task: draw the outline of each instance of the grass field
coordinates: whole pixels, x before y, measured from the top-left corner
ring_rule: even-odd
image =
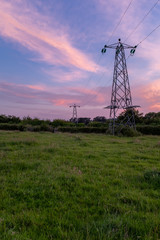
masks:
[[[160,239],[160,137],[154,136],[144,136],[133,138],[123,138],[97,134],[40,133],[22,132],[6,132],[0,131],[0,138],[0,240],[6,239],[23,240],[62,239],[79,240],[134,239],[146,240],[153,239]]]

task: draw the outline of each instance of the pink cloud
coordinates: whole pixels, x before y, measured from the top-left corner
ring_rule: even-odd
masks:
[[[100,88],[93,90],[85,88],[66,88],[62,90],[61,88],[56,87],[56,88],[38,85],[30,85],[16,84],[10,83],[2,82],[1,81],[0,86],[1,93],[6,93],[6,97],[13,98],[11,101],[12,103],[15,101],[33,104],[42,104],[44,103],[53,105],[58,106],[64,106],[76,103],[80,104],[82,106],[86,105],[86,103],[92,106],[97,106],[102,103],[102,105],[105,101],[106,95],[106,88]]]
[[[56,70],[56,71],[52,69],[53,70],[45,70],[44,68],[44,72],[51,76],[54,82],[69,82],[83,79],[87,77],[87,75],[84,71],[80,70],[79,71],[75,69],[76,70],[72,70],[67,72],[62,72],[61,70],[57,69]]]
[[[133,89],[133,100],[134,104],[139,105],[141,106],[140,111],[144,112],[145,113],[151,111],[160,111],[160,80],[158,79],[149,83],[138,86],[135,86]],[[136,99],[136,103],[135,101]]]
[[[43,91],[41,90],[45,90],[45,87],[37,85],[26,85],[26,87],[33,89]]]
[[[7,1],[1,0],[0,2],[1,6],[0,11],[0,15],[1,19],[0,24],[0,35],[13,41],[17,42],[26,48],[34,52],[39,54],[38,60],[44,61],[52,65],[57,65],[70,66],[78,68],[86,71],[97,72],[100,68],[91,59],[81,51],[75,48],[69,39],[67,32],[67,29],[61,29],[55,24],[53,28],[51,28],[51,24],[48,18],[43,16],[35,9],[25,1]]]
[[[142,90],[141,88],[141,94],[142,92],[143,96],[146,100],[153,101],[154,101],[155,98],[157,100],[158,97],[160,101],[160,81],[159,79],[154,81],[153,80],[150,84],[149,82],[145,87],[144,85]]]
[[[76,88],[71,88],[71,90],[83,96],[84,96],[81,101],[82,106],[83,105],[90,104],[88,105],[93,105],[95,106],[101,104],[108,104],[105,102],[107,97],[107,101],[109,101],[110,92],[109,94],[110,88],[108,87],[98,87],[94,89],[85,88],[79,87],[74,87]]]
[[[160,102],[159,104],[155,104],[149,107],[151,109],[154,111],[160,111]]]
[[[53,103],[58,106],[68,106],[72,104],[74,101],[74,103],[78,103],[78,101],[74,99],[58,99],[56,100],[52,100]]]

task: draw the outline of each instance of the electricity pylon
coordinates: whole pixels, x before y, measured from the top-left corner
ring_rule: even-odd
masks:
[[[119,39],[118,43],[113,44],[109,45],[105,45],[101,52],[105,53],[107,48],[115,49],[115,58],[114,67],[113,80],[112,87],[111,102],[109,106],[108,106],[104,108],[110,109],[110,122],[109,129],[110,131],[114,136],[115,132],[115,128],[117,128],[120,130],[122,126],[128,126],[134,128],[135,128],[135,123],[134,108],[138,107],[140,106],[132,105],[132,100],[130,87],[128,74],[125,55],[125,49],[131,49],[130,54],[133,55],[137,46],[132,46],[125,44],[121,42],[121,39]],[[126,110],[125,118],[120,122],[116,121],[119,115],[122,111],[123,110],[121,109]]]
[[[72,121],[75,122],[79,121],[78,120],[77,113],[77,107],[81,107],[75,104],[74,104],[69,107],[73,107]]]

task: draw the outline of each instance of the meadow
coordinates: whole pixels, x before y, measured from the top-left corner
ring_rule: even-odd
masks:
[[[156,136],[120,137],[108,136],[104,134],[82,134],[38,132],[36,133],[30,132],[0,131],[0,240],[42,240],[46,239],[61,240],[109,240],[116,239],[141,240],[160,239],[160,137]]]

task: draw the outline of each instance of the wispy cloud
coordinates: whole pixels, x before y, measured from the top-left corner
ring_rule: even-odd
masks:
[[[0,15],[1,19],[0,24],[0,35],[12,41],[16,42],[20,44],[26,48],[38,54],[37,60],[44,61],[51,65],[57,65],[75,67],[87,71],[96,72],[99,68],[86,54],[74,47],[68,35],[67,31],[67,27],[61,27],[57,24],[54,23],[52,28],[52,23],[50,17],[45,17],[36,10],[33,5],[27,4],[27,1],[16,1],[8,0],[10,1],[0,0],[1,7],[0,10]],[[56,22],[56,19],[53,20]]]
[[[25,103],[40,104],[45,103],[58,106],[68,106],[69,104],[78,103],[84,106],[85,106],[89,101],[91,106],[97,106],[103,104],[105,104],[106,94],[108,88],[98,88],[94,90],[92,90],[85,88],[78,88],[69,87],[65,89],[62,91],[60,88],[56,87],[50,87],[39,85],[14,84],[5,82],[0,82],[0,91],[4,93],[6,93],[6,98],[9,95],[14,98],[14,101],[21,103]]]
[[[85,71],[75,69],[67,70],[69,71],[60,69],[57,68],[56,70],[54,69],[44,69],[43,71],[49,75],[51,76],[51,80],[53,80],[55,82],[62,82],[60,83],[69,82],[76,82],[77,80],[81,80],[87,77],[87,75]]]
[[[144,111],[145,113],[151,111],[159,111],[160,109],[160,108],[158,109],[159,105],[160,107],[160,79],[158,79],[156,80],[142,85],[142,84],[138,86],[133,89],[133,96],[136,101],[136,103],[134,99],[134,104],[139,105],[141,106],[140,111]]]
[[[38,69],[47,74],[46,79],[39,79],[35,74],[32,81],[27,81],[28,75],[24,76],[26,85],[21,80],[21,84],[16,84],[16,76],[9,76],[10,83],[0,83],[0,90],[3,95],[3,101],[10,99],[10,105],[17,104],[25,106],[27,111],[35,106],[45,112],[43,105],[56,108],[64,108],[70,104],[77,103],[84,107],[90,113],[96,109],[110,104],[111,87],[105,87],[104,80],[102,83],[100,76],[104,70],[91,59],[91,53],[95,57],[97,50],[102,43],[106,44],[106,42],[130,1],[131,0],[112,0],[108,1],[104,0],[94,0],[95,6],[93,13],[90,9],[80,10],[74,5],[79,16],[71,16],[70,24],[76,17],[83,21],[82,11],[85,11],[86,17],[81,27],[80,21],[70,26],[66,24],[70,22],[63,15],[60,23],[58,17],[50,15],[50,9],[44,9],[45,1],[17,0],[0,0],[0,36],[9,43],[13,43],[15,48],[23,51],[25,57],[26,50],[32,54],[27,54],[32,60],[44,62],[43,66],[38,64]],[[134,104],[141,105],[144,112],[151,110],[158,111],[160,100],[159,76],[160,72],[160,62],[159,57],[160,47],[159,43],[160,35],[160,29],[142,43],[137,49],[134,57],[128,60],[129,79],[131,79],[131,89],[133,93],[133,100]],[[119,37],[122,37],[122,42],[132,31],[137,24],[154,3],[152,1],[142,0],[134,0],[113,37],[110,42],[116,42]],[[141,40],[159,24],[154,16],[155,10],[158,17],[159,11],[158,5],[154,10],[127,41],[127,43],[135,45]],[[105,62],[101,63],[106,69],[110,67],[112,72],[114,61],[114,52],[107,51]],[[105,77],[106,85],[111,77],[110,71]],[[57,2],[47,0],[47,4],[57,4]],[[87,53],[89,44],[92,52]],[[66,7],[65,0],[63,0],[63,7]],[[84,35],[83,42],[80,41],[83,34]],[[38,8],[35,6],[41,2]],[[112,54],[112,64],[110,54]],[[48,80],[51,80],[47,86]]]

